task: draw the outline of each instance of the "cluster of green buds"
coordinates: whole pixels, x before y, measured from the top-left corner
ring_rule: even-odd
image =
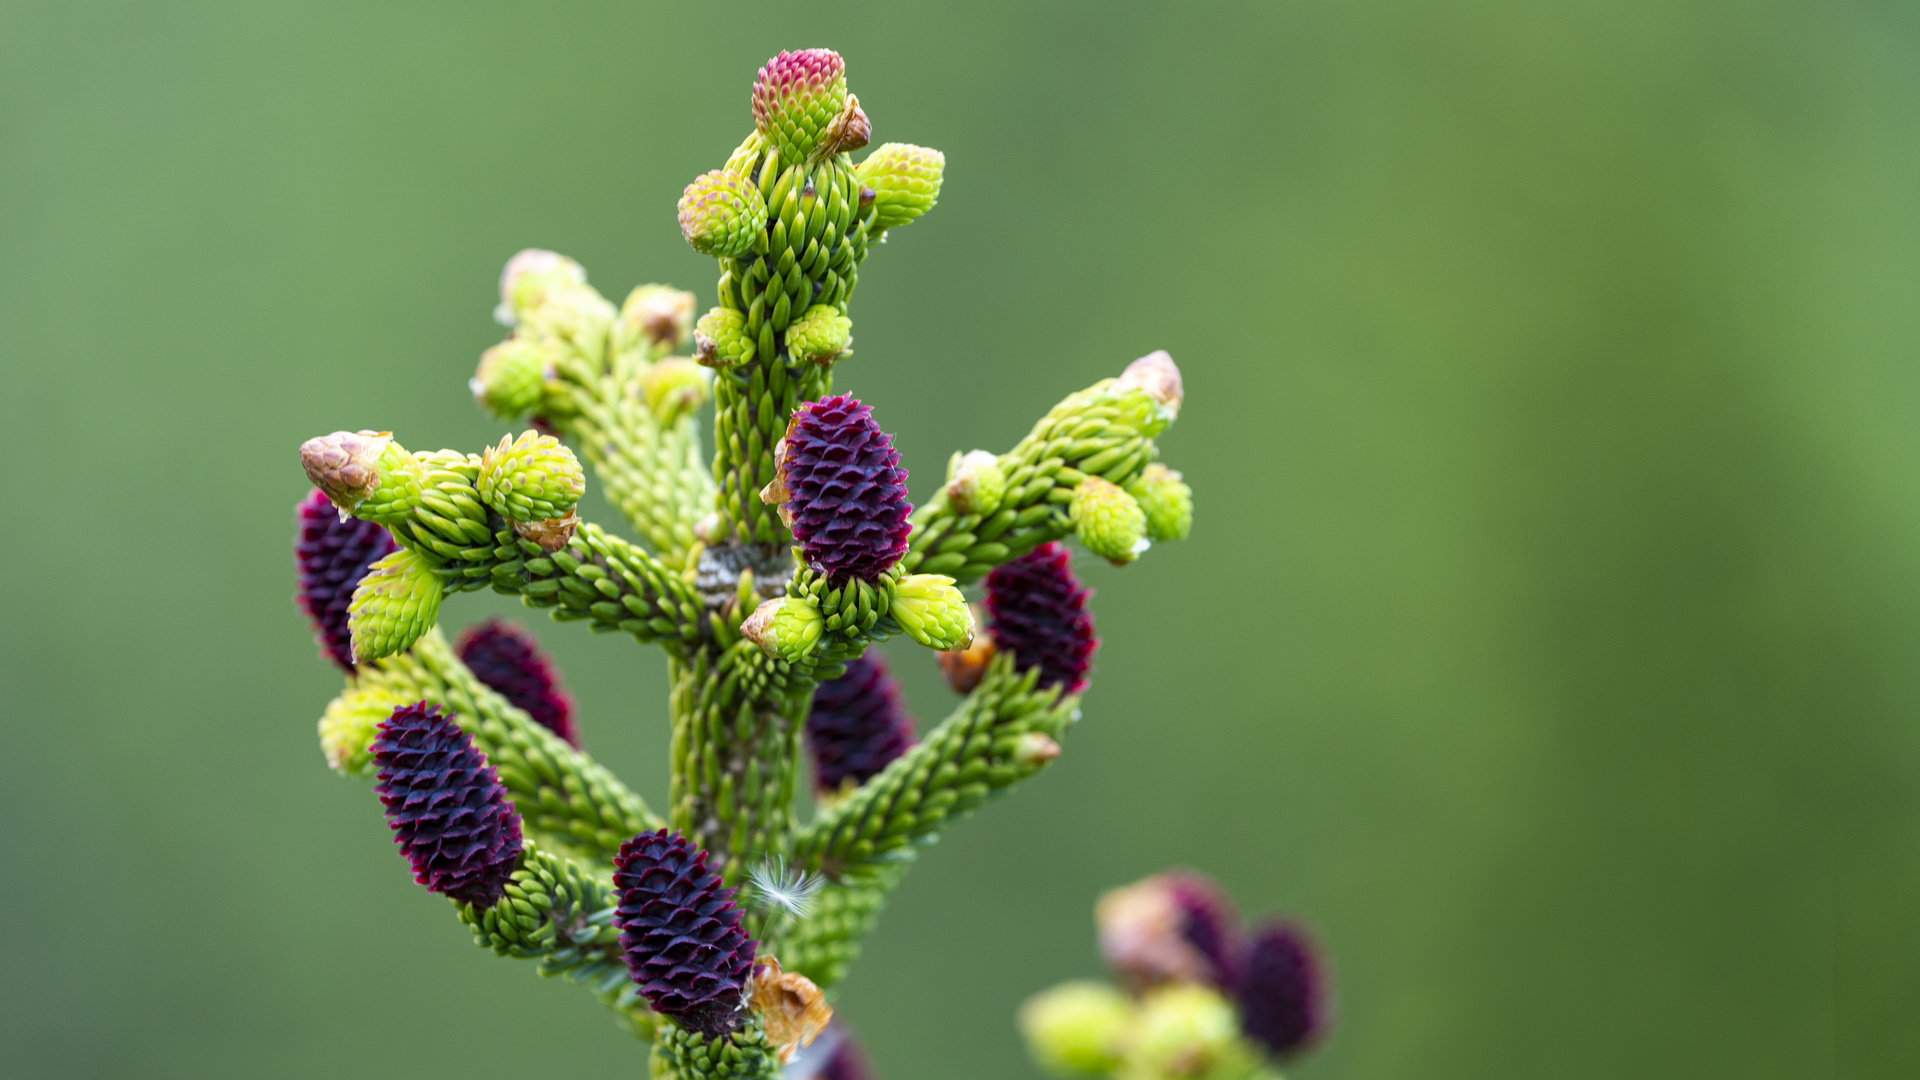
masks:
[[[887,899],[920,851],[973,810],[1048,768],[1079,715],[1097,640],[1068,542],[1119,566],[1190,530],[1192,493],[1157,457],[1184,395],[1178,367],[1158,352],[1059,402],[1012,450],[953,453],[942,488],[917,511],[907,499],[906,466],[869,406],[833,388],[838,365],[853,353],[851,300],[867,255],[889,234],[931,211],[943,187],[943,154],[889,142],[864,155],[874,128],[836,52],[812,48],[768,60],[751,89],[752,130],[723,164],[687,185],[677,211],[686,243],[718,264],[716,303],[700,316],[691,292],[642,284],[615,305],[570,257],[531,248],[507,260],[494,315],[509,335],[482,355],[468,385],[481,409],[516,428],[482,452],[408,450],[387,430],[345,430],[307,440],[299,456],[315,492],[299,507],[300,601],[346,684],[318,722],[324,760],[340,775],[375,780],[395,835],[421,884],[447,895],[480,946],[592,990],[651,1051],[655,1077],[843,1080],[873,1074],[830,1002]],[[486,587],[570,622],[661,648],[669,668],[669,784],[659,811],[588,755],[571,699],[525,630],[489,621],[450,644],[437,625],[450,596]],[[897,635],[930,651],[960,699],[946,719],[919,734],[873,645]],[[579,517],[589,467],[626,523],[628,536]]]

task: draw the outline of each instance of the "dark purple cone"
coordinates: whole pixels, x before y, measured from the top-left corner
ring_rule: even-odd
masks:
[[[573,718],[573,702],[559,683],[557,673],[548,659],[539,650],[536,640],[522,627],[491,618],[462,632],[455,646],[462,661],[472,670],[476,677],[549,730],[577,748],[580,744]]]
[[[347,610],[354,590],[373,562],[397,549],[397,545],[382,526],[355,518],[340,519],[339,512],[321,491],[313,490],[296,507],[298,528],[295,547],[298,588],[295,601],[310,618],[323,654],[347,672],[354,671]]]
[[[907,500],[906,475],[890,439],[871,417],[871,409],[849,395],[833,395],[814,402],[802,403],[793,414],[783,445],[780,476],[787,495],[784,507],[794,536],[808,565],[837,584],[853,576],[870,582],[895,564],[907,551],[911,505]]]
[[[733,901],[734,890],[722,887],[719,876],[706,870],[707,855],[677,833],[664,830],[636,835],[623,844],[615,860],[614,887],[619,901],[615,916],[631,977],[654,1010],[679,1022],[684,1028],[711,1037],[729,1034],[739,1027],[744,989],[750,979],[756,948],[741,926],[741,910]]]
[[[877,1080],[877,1077],[856,1040],[850,1035],[843,1035],[835,1047],[832,1055],[816,1076],[816,1080]]]
[[[847,664],[846,674],[817,686],[805,728],[807,746],[814,765],[814,786],[817,793],[835,792],[850,778],[856,785],[864,782],[911,747],[916,739],[913,721],[905,712],[900,692],[882,657],[871,650]]]
[[[1243,959],[1235,996],[1239,1008],[1243,1033],[1279,1057],[1290,1057],[1312,1046],[1325,1032],[1329,1017],[1329,997],[1326,975],[1316,944],[1302,927],[1287,923],[1268,923],[1255,933]]]
[[[1211,879],[1189,871],[1171,871],[1165,875],[1168,893],[1180,917],[1179,931],[1183,940],[1204,956],[1213,969],[1213,983],[1224,989],[1234,984],[1242,948],[1237,915],[1230,900]]]
[[[415,881],[433,891],[487,909],[500,899],[522,851],[521,821],[494,770],[466,733],[434,706],[422,702],[397,708],[380,726],[370,749],[379,779],[375,789],[400,849],[413,868]]]
[[[1080,584],[1071,569],[1069,551],[1059,543],[1048,543],[992,571],[986,579],[985,605],[991,634],[997,650],[1014,654],[1017,668],[1040,667],[1039,686],[1061,685],[1068,694],[1084,691],[1098,641],[1087,603],[1093,593]]]

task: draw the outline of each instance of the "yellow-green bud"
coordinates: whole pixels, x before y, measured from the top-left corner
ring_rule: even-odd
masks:
[[[1257,1071],[1257,1058],[1239,1037],[1238,1020],[1233,1004],[1213,989],[1197,984],[1170,984],[1147,995],[1126,1038],[1121,1068],[1114,1074],[1123,1080],[1238,1080]]]
[[[1180,371],[1167,352],[1159,350],[1133,361],[1112,385],[1111,392],[1126,399],[1138,393],[1146,395],[1142,415],[1123,417],[1149,438],[1158,435],[1177,418],[1183,399],[1183,384]]]
[[[748,252],[765,233],[768,210],[757,187],[748,179],[718,169],[701,175],[686,187],[678,204],[678,220],[684,238],[698,253],[722,259],[731,259]]]
[[[716,307],[700,318],[693,334],[696,348],[694,360],[704,366],[723,370],[751,360],[755,351],[755,341],[745,333],[745,319],[741,312],[733,309]]]
[[[584,269],[575,261],[552,251],[541,249],[524,249],[510,258],[504,266],[500,279],[500,303],[495,312],[495,319],[505,326],[514,326],[517,320],[517,291],[523,278],[556,274],[572,280],[575,284],[584,283],[586,277]]]
[[[820,640],[825,628],[825,619],[816,606],[805,601],[786,597],[778,597],[762,602],[740,627],[742,636],[760,646],[769,656],[790,662],[798,661],[810,653]]]
[[[1076,489],[1069,504],[1069,513],[1077,538],[1091,552],[1119,566],[1129,563],[1147,548],[1145,515],[1141,507],[1126,491],[1101,477],[1087,477]]]
[[[518,336],[533,340],[549,340],[567,343],[595,360],[602,358],[608,334],[618,311],[585,280],[584,271],[571,259],[563,259],[560,263],[523,272],[513,282],[511,296]]]
[[[815,304],[790,325],[787,331],[786,340],[789,354],[795,359],[823,365],[831,364],[846,351],[850,343],[851,322],[835,305]]]
[[[667,351],[685,342],[692,329],[696,302],[693,293],[664,285],[650,284],[635,287],[622,305],[616,329],[623,343],[643,341]]]
[[[1060,1076],[1107,1076],[1118,1066],[1126,1032],[1134,1017],[1134,1008],[1125,997],[1104,983],[1074,982],[1059,985],[1029,999],[1020,1010],[1018,1022],[1033,1057],[1046,1069]]]
[[[321,746],[329,768],[344,776],[372,776],[373,770],[369,749],[378,725],[390,716],[393,710],[406,702],[384,689],[350,686],[326,706],[318,725]]]
[[[923,646],[942,652],[963,650],[970,646],[975,632],[975,624],[971,610],[952,578],[935,574],[916,574],[900,579],[890,606],[890,614],[908,636]]]
[[[1005,475],[998,465],[998,456],[986,451],[976,450],[963,455],[956,453],[950,461],[945,491],[951,508],[961,516],[978,515],[984,517],[992,514],[998,509],[1006,489]]]
[[[435,624],[444,588],[441,577],[418,551],[403,548],[376,561],[356,588],[349,606],[349,627],[355,663],[363,663],[397,653],[411,646]]]
[[[670,426],[681,417],[698,409],[710,396],[711,372],[685,357],[667,357],[651,365],[640,378],[641,397],[660,424]]]
[[[384,525],[395,525],[408,518],[425,482],[425,470],[411,454],[392,440],[390,432],[362,431],[354,432],[339,431],[307,440],[300,448],[302,464],[311,482],[341,511]]]
[[[1189,534],[1192,521],[1192,491],[1183,481],[1181,473],[1156,462],[1148,465],[1128,490],[1145,514],[1147,535],[1150,540],[1160,542],[1185,539]]]
[[[497,446],[488,447],[482,454],[475,486],[482,501],[507,518],[524,523],[565,517],[577,504],[585,488],[584,472],[573,452],[554,437],[528,429],[517,440],[505,435]]]
[[[537,411],[542,403],[549,360],[546,351],[533,343],[519,339],[509,339],[487,350],[468,385],[476,401],[486,412],[500,419],[513,420]]]
[[[944,168],[944,156],[940,151],[903,143],[889,143],[881,146],[855,168],[856,178],[874,193],[871,228],[883,230],[909,223],[933,207],[941,186]]]

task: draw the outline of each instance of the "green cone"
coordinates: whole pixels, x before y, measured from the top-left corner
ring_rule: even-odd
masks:
[[[477,403],[491,415],[504,420],[514,420],[539,410],[544,394],[545,375],[549,361],[544,350],[535,344],[519,339],[509,339],[487,350],[468,385]]]
[[[944,169],[944,154],[938,150],[902,143],[889,143],[883,145],[857,166],[855,172],[860,182],[874,192],[872,229],[885,230],[910,223],[934,206],[941,186]]]
[[[750,96],[757,131],[777,147],[783,163],[798,163],[808,158],[823,139],[833,121],[845,111],[848,97],[844,63],[839,55],[825,48],[780,53],[761,69]]]
[[[393,710],[408,703],[379,686],[349,685],[323,712],[318,725],[321,746],[329,768],[343,776],[371,777],[373,769],[369,749],[379,724],[390,716]]]
[[[1142,508],[1124,489],[1096,475],[1083,480],[1073,494],[1069,507],[1069,514],[1077,537],[1087,549],[1117,565],[1131,563],[1146,547],[1146,519]]]
[[[376,561],[356,588],[349,606],[349,626],[355,663],[362,663],[391,655],[409,647],[435,624],[445,586],[424,555],[405,547]]]
[[[1153,541],[1160,542],[1186,539],[1190,532],[1193,509],[1191,489],[1182,481],[1182,474],[1156,462],[1148,465],[1141,476],[1127,489],[1145,513],[1147,537]]]
[[[949,505],[955,513],[965,516],[973,515],[983,517],[991,515],[998,509],[1006,491],[1006,479],[995,454],[975,449],[963,456],[956,453],[949,467],[948,481],[945,490]]]
[[[638,343],[644,343],[661,352],[670,351],[684,343],[691,331],[696,303],[693,293],[664,285],[648,284],[634,288],[621,307],[615,330],[617,349],[622,351]]]
[[[584,472],[573,452],[552,436],[530,430],[522,433],[517,440],[506,437],[483,453],[475,486],[483,502],[504,516],[517,522],[535,522],[566,517],[577,504],[585,488]]]
[[[934,574],[917,574],[902,578],[897,585],[890,612],[908,636],[923,646],[939,651],[954,651],[967,648],[972,642],[975,628],[971,609],[950,577]]]
[[[746,179],[718,169],[700,176],[687,186],[678,204],[678,218],[681,231],[688,244],[701,254],[728,260],[744,254],[763,236],[767,221],[767,207],[758,189]]]
[[[658,424],[664,427],[695,411],[711,397],[711,373],[686,357],[667,357],[651,365],[640,379],[641,396]]]
[[[1028,1000],[1020,1010],[1018,1022],[1033,1057],[1046,1070],[1062,1076],[1107,1076],[1121,1064],[1121,1051],[1129,1028],[1135,1020],[1135,1008],[1121,993],[1103,983],[1073,982],[1056,986]]]
[[[821,364],[830,364],[846,351],[851,339],[851,321],[835,305],[817,304],[810,308],[789,326],[787,333],[788,352],[794,359]]]
[[[804,600],[787,597],[777,597],[763,602],[740,626],[740,635],[762,647],[768,656],[791,663],[801,660],[813,651],[820,641],[825,629],[825,620],[818,607]]]
[[[752,360],[755,354],[756,343],[746,332],[746,321],[741,312],[728,308],[714,308],[700,319],[695,330],[695,360],[703,366],[724,370]]]
[[[1233,1004],[1212,988],[1191,984],[1173,984],[1148,994],[1126,1036],[1122,1065],[1114,1075],[1125,1080],[1245,1080],[1262,1074],[1258,1057],[1239,1035],[1237,1016]]]

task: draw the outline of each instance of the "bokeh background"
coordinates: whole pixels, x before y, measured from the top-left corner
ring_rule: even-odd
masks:
[[[1920,1072],[1920,682],[1920,8],[1888,2],[1297,0],[1281,3],[378,4],[10,3],[0,13],[0,496],[11,541],[0,596],[0,1072],[17,1077],[639,1076],[641,1054],[585,994],[474,950],[441,901],[410,884],[365,787],[324,770],[313,722],[338,685],[291,606],[290,509],[305,487],[293,449],[311,433],[390,426],[411,446],[476,448],[500,433],[466,398],[502,260],[525,245],[572,253],[611,296],[653,279],[712,293],[713,269],[679,241],[673,201],[745,134],[750,76],[779,47],[836,46],[884,139],[940,146],[951,162],[940,207],[869,260],[855,307],[860,348],[841,381],[877,406],[926,494],[953,448],[1006,448],[1058,397],[1163,346],[1184,366],[1189,404],[1162,447],[1198,493],[1195,534],[1125,570],[1088,566],[1105,644],[1083,722],[1054,771],[948,834],[901,889],[840,1004],[893,1080],[1031,1076],[1010,1019],[1026,994],[1098,970],[1089,911],[1097,891],[1175,863],[1215,873],[1249,910],[1295,912],[1323,931],[1339,972],[1340,1030],[1296,1078],[1885,1077]],[[664,682],[657,656],[529,614],[583,701],[588,745],[657,800],[664,789]],[[924,654],[892,649],[924,724],[951,707]],[[449,626],[520,608],[488,594],[449,603]]]

